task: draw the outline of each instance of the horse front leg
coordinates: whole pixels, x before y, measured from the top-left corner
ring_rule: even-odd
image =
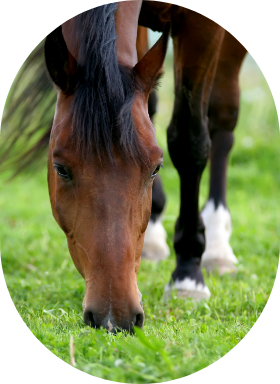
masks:
[[[174,246],[176,254],[176,266],[170,282],[165,288],[165,295],[169,297],[171,289],[177,289],[177,296],[190,297],[197,299],[210,298],[210,292],[205,284],[201,268],[201,257],[205,248],[204,226],[199,211],[199,187],[202,173],[207,162],[210,148],[210,141],[208,127],[208,107],[210,95],[224,33],[223,29],[213,22],[194,12],[186,10],[181,17],[180,22],[172,23],[172,30],[174,46],[175,98],[173,115],[168,130],[168,147],[172,161],[180,176],[181,201],[179,215],[175,227]]]
[[[222,46],[210,100],[209,107],[209,128],[212,145],[210,155],[210,187],[208,200],[205,205],[202,211],[202,215],[205,227],[206,243],[206,248],[202,258],[202,267],[205,267],[208,272],[217,269],[220,275],[226,272],[231,272],[235,270],[235,266],[238,262],[229,243],[232,227],[231,218],[226,201],[226,188],[227,182],[226,177],[229,153],[232,147],[234,139],[233,135],[233,131],[236,125],[239,111],[239,87],[238,80],[240,68],[246,53],[245,48],[230,34],[226,32]]]

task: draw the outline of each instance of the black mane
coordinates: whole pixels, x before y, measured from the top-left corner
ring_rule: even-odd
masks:
[[[96,153],[100,160],[103,153],[112,161],[113,157],[113,149],[117,148],[126,159],[138,162],[143,160],[143,147],[133,123],[132,113],[131,109],[135,93],[138,87],[133,74],[133,69],[123,67],[118,64],[116,50],[115,12],[117,8],[117,2],[98,7],[78,15],[74,20],[73,31],[73,36],[77,36],[79,47],[79,52],[77,66],[77,74],[78,82],[74,94],[71,111],[72,127],[72,136],[75,141],[78,152],[84,158]]]

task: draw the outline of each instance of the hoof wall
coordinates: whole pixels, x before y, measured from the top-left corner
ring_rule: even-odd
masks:
[[[230,260],[224,259],[213,258],[211,259],[202,260],[201,267],[206,269],[206,272],[209,273],[214,271],[217,270],[220,276],[227,273],[231,274],[236,272],[237,268],[235,264]]]

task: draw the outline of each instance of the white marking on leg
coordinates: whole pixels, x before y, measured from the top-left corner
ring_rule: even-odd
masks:
[[[161,217],[156,222],[150,221],[146,230],[145,235],[144,243],[142,253],[142,257],[153,261],[157,261],[165,259],[169,256],[170,253],[169,248],[166,242],[166,236],[167,238],[166,232],[161,222]]]
[[[215,265],[219,270],[220,274],[235,268],[233,265],[239,263],[231,248],[229,241],[232,230],[231,218],[229,212],[223,205],[219,205],[215,210],[214,200],[209,200],[206,204],[201,214],[204,222],[205,228],[206,247],[202,257],[202,266],[209,270],[214,269]]]
[[[197,281],[188,277],[186,277],[186,278],[182,280],[178,280],[178,279],[173,283],[175,284],[170,284],[170,283],[166,285],[164,291],[166,295],[166,296],[170,296],[170,292],[173,290],[177,290],[177,295],[180,297],[199,299],[206,299],[210,298],[211,294],[207,286],[201,282],[197,283]]]

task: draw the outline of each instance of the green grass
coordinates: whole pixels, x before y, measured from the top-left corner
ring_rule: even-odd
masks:
[[[265,80],[252,60],[248,59],[242,71],[242,102],[235,143],[231,156],[228,174],[228,202],[231,212],[233,224],[232,247],[240,262],[235,276],[226,275],[221,277],[214,273],[204,277],[212,295],[208,302],[185,301],[175,296],[168,302],[162,300],[163,290],[175,265],[175,258],[172,243],[174,223],[178,213],[179,201],[178,177],[168,157],[165,130],[171,115],[173,95],[173,85],[172,70],[169,57],[160,91],[160,103],[156,123],[158,140],[165,153],[164,168],[161,172],[168,198],[168,202],[164,224],[168,234],[168,242],[173,252],[168,259],[157,264],[144,260],[141,264],[138,281],[143,297],[146,320],[143,331],[137,331],[137,336],[126,336],[120,332],[117,336],[85,327],[82,318],[82,303],[85,283],[76,270],[68,252],[65,236],[52,218],[48,195],[45,168],[33,174],[23,174],[8,184],[3,184],[0,195],[2,264],[8,288],[16,307],[24,321],[36,337],[58,357],[69,363],[69,337],[74,335],[76,367],[92,375],[115,381],[135,383],[161,382],[185,376],[204,368],[226,354],[244,337],[257,320],[266,304],[274,282],[278,263],[279,241],[279,222],[277,213],[280,178],[278,123],[276,111],[270,91]],[[203,176],[201,191],[201,207],[206,202],[208,191],[208,169]]]

